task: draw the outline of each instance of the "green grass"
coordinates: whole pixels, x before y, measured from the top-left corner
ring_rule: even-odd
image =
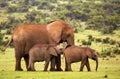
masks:
[[[120,79],[119,77],[119,73],[112,72],[101,72],[103,73],[99,72],[21,72],[11,71],[5,72],[5,71],[1,73],[0,76],[1,79],[105,79],[104,77],[106,73],[107,73],[108,78],[106,79],[116,79]]]
[[[35,67],[37,71],[33,72],[27,72],[25,66],[23,58],[22,61],[22,69],[23,67],[24,71],[14,71],[15,61],[14,53],[14,49],[10,48],[8,48],[5,53],[7,54],[3,55],[2,56],[2,52],[0,52],[0,79],[89,79],[87,78],[92,79],[104,79],[105,75],[107,75],[107,79],[120,79],[120,56],[118,56],[115,58],[108,58],[110,57],[103,59],[104,58],[99,58],[99,67],[97,73],[95,70],[95,61],[91,60],[90,61],[91,70],[92,70],[91,72],[87,72],[86,67],[85,67],[83,72],[79,72],[80,63],[76,63],[72,64],[72,68],[73,72],[64,72],[66,71],[60,72],[53,72],[47,71],[49,72],[43,72],[44,62],[40,62],[35,64]],[[64,71],[64,57],[62,57],[62,68]]]

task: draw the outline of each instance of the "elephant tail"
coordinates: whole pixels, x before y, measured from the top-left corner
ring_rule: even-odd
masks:
[[[10,45],[13,41],[13,38],[11,38],[8,42],[6,46],[1,48],[0,49],[3,53],[4,55],[5,53],[5,51]]]

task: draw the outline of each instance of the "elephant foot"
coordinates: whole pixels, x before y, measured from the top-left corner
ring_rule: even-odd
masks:
[[[45,72],[47,72],[47,70],[42,70]]]
[[[91,70],[88,70],[88,72],[91,72]]]
[[[68,71],[68,69],[65,69],[65,71]]]
[[[65,71],[67,71],[68,72],[73,70],[71,70],[65,69]]]
[[[34,69],[28,68],[27,71],[37,71]]]
[[[50,71],[55,71],[55,69],[51,68]]]
[[[33,70],[29,69],[29,70],[26,71],[35,71],[37,70]]]
[[[60,69],[55,69],[55,71],[63,71],[62,68],[58,68]]]
[[[27,72],[35,72],[35,70],[30,70]]]
[[[15,71],[23,71],[23,69],[19,68],[20,69],[15,69]]]
[[[80,72],[83,72],[83,70],[80,70]]]
[[[27,71],[31,71],[31,68],[27,68]]]
[[[46,67],[43,71],[47,71]]]

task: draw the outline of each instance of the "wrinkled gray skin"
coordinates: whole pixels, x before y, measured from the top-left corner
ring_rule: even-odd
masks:
[[[65,60],[66,66],[65,67],[65,71],[72,71],[71,66],[71,64],[77,62],[81,61],[80,71],[83,71],[84,66],[86,66],[88,71],[91,71],[88,58],[92,59],[96,61],[96,70],[97,72],[98,64],[98,57],[96,51],[88,47],[85,47],[75,46],[74,45],[72,46],[67,47],[64,51]]]
[[[45,64],[44,71],[48,71],[47,70],[49,64],[49,61],[51,61],[51,71],[55,71],[55,57],[59,56],[57,55],[60,54],[58,55],[62,54],[63,50],[63,47],[59,45],[56,46],[52,44],[37,44],[35,45],[30,49],[29,54],[30,59],[29,60],[29,66],[28,67],[29,71],[35,71],[34,63],[36,62],[40,62],[45,61]]]

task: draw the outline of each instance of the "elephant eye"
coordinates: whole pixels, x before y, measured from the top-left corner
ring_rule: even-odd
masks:
[[[61,48],[58,50],[63,50]]]
[[[94,57],[97,57],[97,55],[94,55]]]

